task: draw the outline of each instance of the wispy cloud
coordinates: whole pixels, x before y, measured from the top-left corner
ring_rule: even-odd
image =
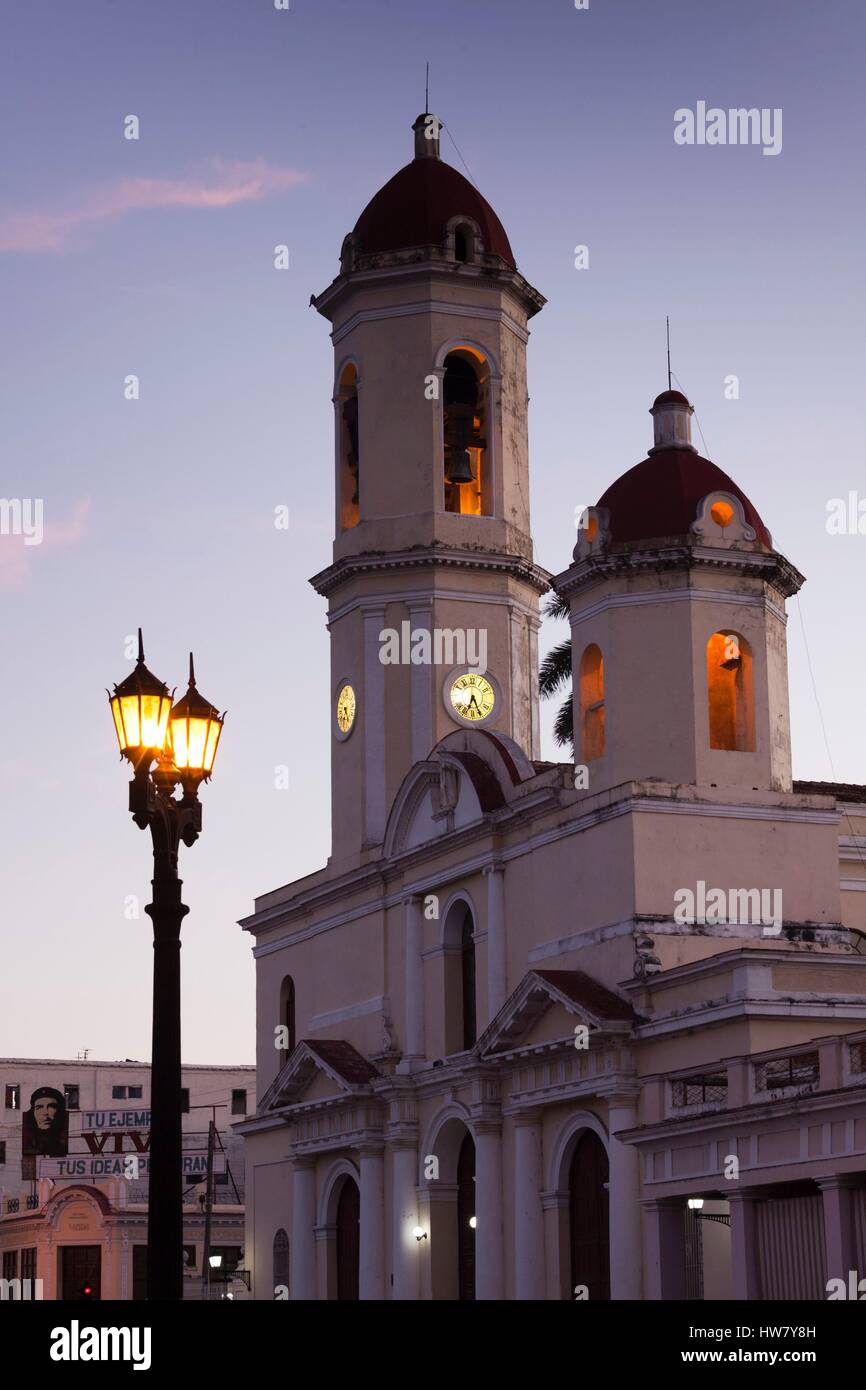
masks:
[[[288,190],[308,180],[307,173],[272,166],[260,157],[252,161],[227,161],[215,159],[195,172],[177,179],[129,178],[91,188],[63,206],[13,210],[0,215],[0,251],[13,252],[55,251],[63,249],[79,230],[140,210],[166,208],[220,209],[258,200]]]
[[[20,591],[26,587],[32,568],[42,553],[65,548],[75,544],[83,537],[91,504],[89,499],[82,499],[76,503],[67,517],[55,520],[48,516],[44,522],[41,542],[35,545],[27,544],[25,536],[17,534],[0,534],[0,591]]]

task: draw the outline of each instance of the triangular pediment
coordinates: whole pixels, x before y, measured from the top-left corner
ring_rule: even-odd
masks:
[[[491,1057],[516,1050],[556,1045],[573,1037],[576,1026],[585,1025],[590,1033],[625,1038],[630,1035],[637,1019],[630,1004],[583,972],[534,970],[528,973],[497,1014],[479,1040],[477,1050],[481,1057]]]
[[[371,1081],[380,1075],[379,1070],[345,1040],[304,1041],[298,1044],[264,1095],[258,1109],[260,1115],[292,1105],[352,1097],[369,1092]]]

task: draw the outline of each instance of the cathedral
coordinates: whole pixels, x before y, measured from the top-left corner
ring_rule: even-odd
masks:
[[[375,194],[342,244],[339,274],[312,302],[332,327],[336,531],[331,562],[310,581],[326,602],[330,638],[332,853],[325,868],[261,896],[241,926],[252,936],[257,978],[257,1111],[236,1127],[246,1141],[246,1258],[257,1300],[827,1299],[866,1266],[866,786],[791,781],[785,603],[804,582],[740,487],[692,445],[690,402],[670,388],[654,400],[649,451],[581,515],[571,566],[553,577],[535,561],[531,536],[526,358],[530,321],[546,300],[521,274],[500,219],[472,184],[440,157],[438,120],[426,112],[414,122],[414,158]],[[571,617],[574,761],[541,759],[538,704],[539,601],[552,587]]]

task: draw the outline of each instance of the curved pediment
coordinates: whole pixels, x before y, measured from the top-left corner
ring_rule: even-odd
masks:
[[[406,776],[391,808],[384,843],[385,858],[391,858],[417,846],[448,835],[508,805],[517,786],[536,771],[514,740],[498,733],[469,729],[453,731],[438,743],[427,760],[415,764]]]

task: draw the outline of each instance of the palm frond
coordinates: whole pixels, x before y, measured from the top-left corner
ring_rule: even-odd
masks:
[[[554,737],[558,746],[568,746],[573,754],[573,710],[572,699],[570,695],[563,702],[559,709],[554,727]]]
[[[550,650],[543,659],[539,673],[539,690],[542,698],[547,698],[555,694],[570,681],[572,673],[572,649],[570,640],[566,640]]]

